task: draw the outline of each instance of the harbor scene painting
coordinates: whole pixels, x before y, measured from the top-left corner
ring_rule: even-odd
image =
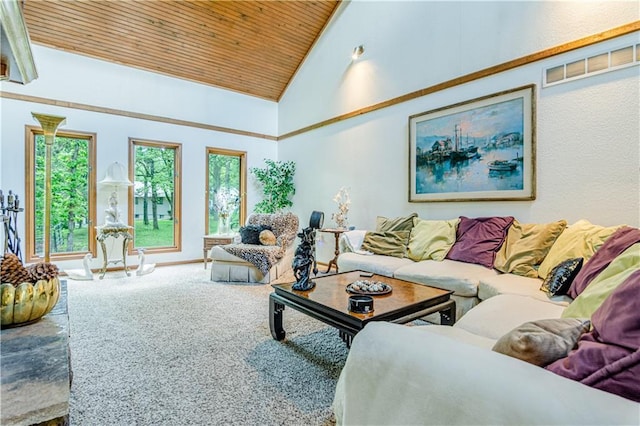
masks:
[[[520,200],[535,198],[534,171],[534,155],[533,96],[534,86],[527,87],[492,95],[413,116],[409,120],[410,152],[410,201]]]

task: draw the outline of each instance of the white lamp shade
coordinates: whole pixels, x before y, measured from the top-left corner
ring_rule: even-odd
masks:
[[[130,186],[134,184],[129,181],[126,169],[123,165],[118,162],[114,162],[108,167],[107,172],[105,178],[98,183],[102,184],[118,186],[119,185],[126,186]]]

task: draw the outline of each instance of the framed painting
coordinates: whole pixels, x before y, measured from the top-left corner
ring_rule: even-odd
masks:
[[[536,195],[535,183],[535,85],[528,85],[415,115],[409,117],[409,202],[534,200]]]

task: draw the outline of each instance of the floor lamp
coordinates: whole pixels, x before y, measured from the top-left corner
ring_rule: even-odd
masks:
[[[44,219],[44,262],[50,263],[50,238],[51,216],[51,165],[52,147],[54,142],[57,129],[60,125],[66,124],[66,117],[55,116],[36,113],[31,114],[40,124],[43,130],[45,141],[45,176],[44,181],[45,185],[44,200],[44,209],[43,213]]]

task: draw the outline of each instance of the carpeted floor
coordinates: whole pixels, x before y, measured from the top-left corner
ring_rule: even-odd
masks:
[[[272,290],[269,285],[246,285],[211,282],[201,263],[181,266],[158,268],[149,275],[125,277],[123,272],[108,273],[104,280],[84,281],[68,280],[68,290],[73,378],[70,422],[74,425],[323,425],[334,423],[331,407],[336,382],[348,352],[335,329],[289,308],[283,313],[287,339],[280,343],[270,336],[268,316],[268,296]]]

